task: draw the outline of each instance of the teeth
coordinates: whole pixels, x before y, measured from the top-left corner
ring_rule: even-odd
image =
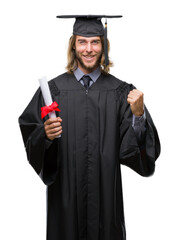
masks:
[[[83,56],[88,59],[94,58],[93,57],[93,56]]]

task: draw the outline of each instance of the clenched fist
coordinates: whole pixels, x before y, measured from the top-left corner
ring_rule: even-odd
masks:
[[[128,95],[127,101],[130,105],[132,113],[136,116],[142,116],[144,113],[144,102],[143,98],[144,94],[140,91],[136,89],[133,89]]]
[[[49,138],[51,140],[53,140],[62,133],[62,127],[61,125],[62,119],[59,117],[55,118],[50,118],[46,121],[44,123],[45,132],[48,139]]]

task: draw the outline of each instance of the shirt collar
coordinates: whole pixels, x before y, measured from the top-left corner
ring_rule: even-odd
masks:
[[[99,66],[97,69],[96,69],[92,72],[86,75],[89,75],[92,80],[94,81],[92,82],[96,82],[96,81],[99,77],[101,75],[101,71]],[[74,74],[77,80],[80,81],[83,76],[85,75],[81,69],[77,68],[74,72]]]

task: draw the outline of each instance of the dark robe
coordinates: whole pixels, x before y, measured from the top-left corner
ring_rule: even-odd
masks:
[[[46,119],[41,120],[41,106],[44,106],[40,89],[38,89],[32,100],[19,119],[20,126],[29,162],[40,176],[47,186],[47,240],[125,240],[126,238],[124,215],[120,164],[124,164],[143,176],[149,176],[153,174],[155,167],[155,161],[160,153],[160,145],[157,131],[149,114],[145,106],[146,118],[146,132],[143,141],[139,143],[136,138],[134,130],[132,126],[132,114],[130,106],[127,102],[127,95],[134,87],[118,79],[111,75],[101,75],[95,83],[89,89],[87,93],[85,89],[75,78],[75,76],[66,73],[54,79],[49,82],[53,100],[58,102],[61,112],[56,114],[62,118],[62,122],[63,132],[61,138],[56,139],[50,143],[46,138],[43,124]]]

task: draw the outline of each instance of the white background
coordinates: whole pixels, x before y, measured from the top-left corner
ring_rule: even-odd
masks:
[[[123,80],[133,84],[145,94],[145,102],[151,114],[159,133],[162,147],[162,153],[156,164],[156,172],[152,177],[148,178],[141,177],[126,167],[122,167],[124,199],[125,215],[128,240],[179,240],[178,228],[179,218],[179,196],[178,192],[179,178],[178,174],[179,168],[179,158],[178,154],[179,144],[178,138],[179,134],[178,95],[179,66],[179,46],[178,26],[179,18],[177,0],[148,0],[98,1],[94,0],[84,1],[31,0],[27,1],[17,0],[5,0],[0,7],[0,112],[1,140],[0,179],[0,239],[5,240],[17,239],[22,240],[45,240],[46,226],[46,188],[27,161],[25,152],[18,124],[18,118],[32,97],[38,86],[38,78],[45,74],[49,80],[65,71],[67,44],[72,32],[73,20],[64,20],[56,19],[56,15],[63,14],[122,14],[124,18],[108,21],[108,36],[111,43],[111,52],[110,56],[114,63],[111,73]]]

